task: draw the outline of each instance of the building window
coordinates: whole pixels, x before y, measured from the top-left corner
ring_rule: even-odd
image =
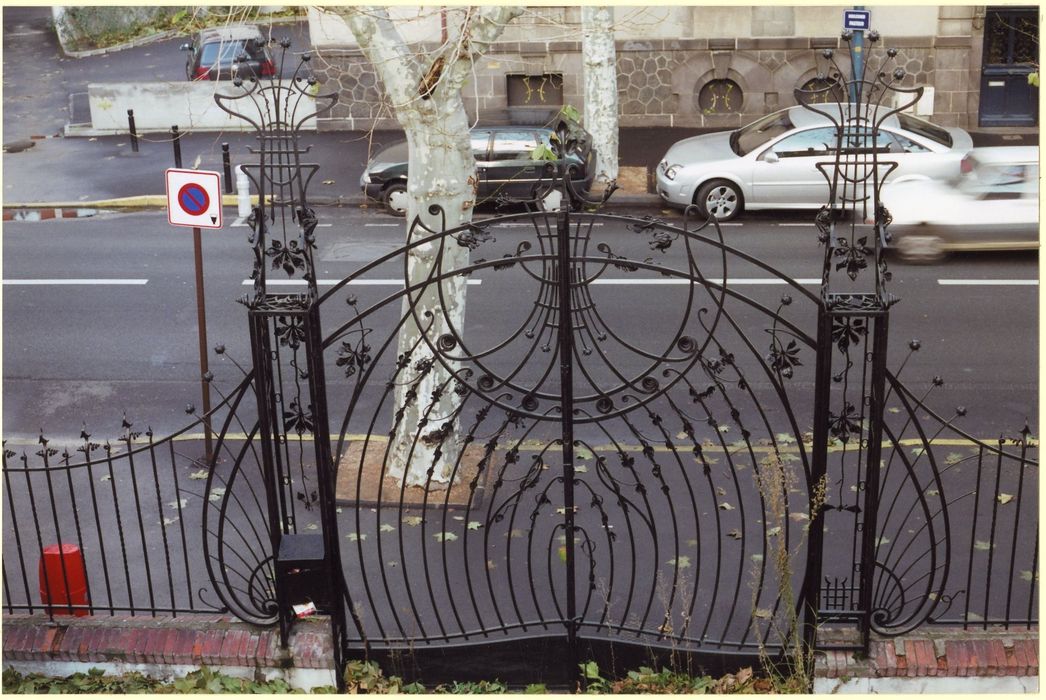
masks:
[[[807,91],[806,100],[809,103],[846,102],[844,88],[837,79],[820,76],[809,79],[802,85],[801,90]],[[813,91],[818,91],[812,95]]]
[[[512,107],[545,107],[559,109],[563,104],[563,79],[562,74],[543,74],[541,75],[507,75],[507,106]]]
[[[705,115],[723,114],[736,114],[741,112],[743,97],[743,92],[737,83],[728,79],[715,79],[707,83],[701,88],[698,98],[698,106]]]

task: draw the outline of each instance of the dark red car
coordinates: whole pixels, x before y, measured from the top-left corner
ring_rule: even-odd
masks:
[[[186,64],[186,77],[190,80],[211,80],[275,76],[276,69],[267,41],[255,25],[240,25],[201,30],[191,43],[182,44],[181,50],[189,52]]]

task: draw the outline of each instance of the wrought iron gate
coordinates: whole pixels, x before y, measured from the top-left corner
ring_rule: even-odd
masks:
[[[152,614],[222,610],[257,624],[292,624],[291,604],[310,601],[331,616],[338,665],[349,655],[370,654],[431,676],[573,679],[580,659],[598,658],[603,669],[653,657],[712,670],[786,652],[800,635],[813,646],[818,625],[849,626],[858,650],[872,634],[899,635],[923,624],[1031,625],[1037,620],[1036,445],[1025,432],[989,446],[965,433],[929,404],[940,382],[918,397],[886,367],[889,271],[882,254],[890,216],[877,197],[892,164],[878,159],[877,126],[920,92],[886,106],[903,74],[878,66],[871,81],[842,81],[837,70],[823,91],[855,89],[857,110],[819,103],[820,91],[796,96],[837,126],[836,159],[822,164],[833,198],[815,219],[825,254],[820,294],[732,245],[716,222],[680,223],[586,211],[538,211],[543,185],[522,211],[451,228],[413,223],[408,238],[320,295],[314,270],[316,217],[305,196],[314,166],[302,162],[299,127],[334,101],[315,94],[303,68],[290,82],[237,83],[218,103],[257,126],[259,163],[250,170],[261,199],[251,218],[255,290],[245,301],[250,321],[253,362],[244,379],[205,420],[220,427],[216,453],[205,473],[176,455],[173,436],[155,441],[126,427],[123,446],[93,443],[85,429],[79,458],[40,439],[40,467],[4,447],[5,531],[4,588],[6,609],[34,611],[28,557],[73,531],[84,557],[87,602],[65,607]],[[302,294],[273,294],[265,284],[270,267],[301,283]],[[547,184],[573,199],[569,178],[551,168]],[[742,284],[753,276],[771,278],[777,291]],[[192,573],[206,568],[210,589],[194,586]],[[133,511],[138,533],[126,539],[123,524]],[[205,477],[203,492],[184,483]]]

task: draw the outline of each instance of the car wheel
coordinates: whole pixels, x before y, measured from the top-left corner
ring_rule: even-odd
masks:
[[[929,264],[940,260],[944,257],[943,242],[940,237],[929,235],[907,235],[897,240],[896,247],[900,258],[906,262],[914,264]]]
[[[738,186],[726,180],[714,180],[704,184],[698,189],[694,202],[703,216],[716,219],[722,222],[729,221],[737,217],[743,210],[743,197]]]
[[[397,182],[386,187],[382,192],[382,201],[388,213],[397,216],[406,216],[408,205],[408,196],[406,184],[401,182]]]

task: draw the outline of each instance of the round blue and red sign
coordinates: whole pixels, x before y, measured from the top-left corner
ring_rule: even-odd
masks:
[[[180,188],[177,195],[177,201],[181,209],[188,214],[192,216],[198,216],[203,214],[208,210],[210,203],[210,199],[207,193],[201,185],[194,183],[187,183]]]

